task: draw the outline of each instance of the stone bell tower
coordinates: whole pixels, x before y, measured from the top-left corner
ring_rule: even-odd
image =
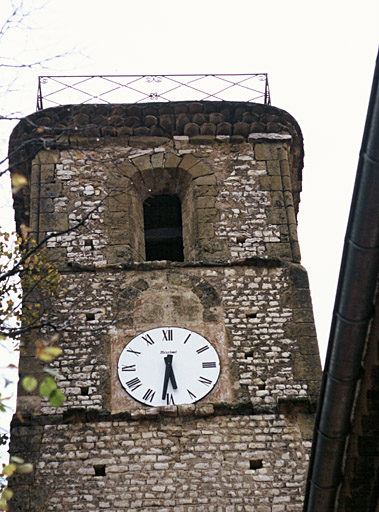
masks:
[[[302,134],[296,121],[285,111],[260,103],[208,102],[63,106],[44,110],[21,120],[11,136],[12,171],[25,174],[31,186],[14,196],[17,225],[28,224],[37,241],[45,240],[48,254],[60,270],[66,292],[50,305],[49,322],[59,330],[63,354],[51,365],[67,398],[63,406],[55,410],[44,398],[19,391],[18,407],[24,420],[13,420],[11,451],[34,463],[35,473],[12,482],[16,491],[12,510],[33,511],[239,511],[301,511],[315,406],[321,375],[307,275],[301,264],[296,225],[303,163]],[[36,361],[25,348],[21,357],[21,374],[40,374]],[[52,334],[46,326],[44,337]]]

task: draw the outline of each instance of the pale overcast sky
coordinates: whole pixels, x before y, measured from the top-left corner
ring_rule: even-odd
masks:
[[[375,0],[321,0],[314,2],[307,0],[236,0],[232,2],[219,0],[193,0],[189,2],[174,0],[146,0],[142,1],[118,0],[51,0],[46,3],[35,0],[24,0],[25,8],[31,12],[22,30],[13,29],[0,39],[0,57],[15,58],[24,63],[67,52],[66,56],[47,63],[44,69],[21,69],[16,74],[2,69],[2,84],[11,84],[12,93],[1,92],[0,113],[18,112],[25,116],[35,110],[38,75],[129,74],[268,73],[273,105],[288,111],[298,121],[303,132],[305,145],[305,162],[302,194],[298,221],[303,263],[309,274],[321,354],[324,359],[329,330],[343,242],[379,40],[379,2]],[[1,159],[6,153],[9,134],[15,123],[0,121]],[[7,202],[7,193],[4,186],[1,190],[0,219],[2,226],[9,230],[10,211],[3,207]],[[11,6],[10,0],[3,0],[0,21],[2,26],[6,13],[5,5]]]

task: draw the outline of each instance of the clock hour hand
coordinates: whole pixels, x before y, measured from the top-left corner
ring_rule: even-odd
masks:
[[[163,385],[162,400],[165,400],[166,398],[167,391],[168,385],[170,379],[173,389],[177,389],[177,386],[175,378],[173,371],[172,364],[173,355],[169,354],[164,358],[166,366],[165,368],[164,383]]]

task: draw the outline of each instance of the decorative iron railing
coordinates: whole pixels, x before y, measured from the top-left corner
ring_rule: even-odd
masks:
[[[53,106],[73,104],[102,103],[106,104],[117,103],[128,103],[182,101],[205,101],[203,100],[258,102],[270,105],[270,94],[267,73],[257,74],[210,74],[188,75],[109,75],[75,76],[40,76],[38,82],[37,110]]]

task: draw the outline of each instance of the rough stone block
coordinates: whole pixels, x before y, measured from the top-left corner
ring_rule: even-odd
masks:
[[[131,249],[130,245],[126,244],[125,245],[119,244],[120,245],[107,246],[107,260],[109,264],[113,264],[118,263],[133,261],[133,256],[131,253]]]
[[[126,190],[115,189],[115,191],[111,194],[107,200],[107,206],[109,212],[129,212],[129,207],[131,199],[130,198],[130,190],[126,189]]]
[[[190,167],[189,172],[191,174],[192,178],[197,178],[203,176],[209,175],[213,175],[213,171],[209,166],[204,163],[200,161],[200,162],[196,163],[194,166]]]
[[[207,185],[200,185],[195,187],[195,195],[196,197],[203,196],[211,195],[212,196],[216,196],[218,195],[218,191],[216,187],[217,186]]]
[[[270,176],[260,176],[259,178],[260,190],[266,191],[270,191],[271,189],[271,183],[272,177]],[[279,190],[281,189],[276,189]]]
[[[271,190],[276,191],[284,190],[283,189],[283,185],[281,176],[278,176],[274,175],[276,176],[271,176]]]
[[[206,145],[213,144],[215,141],[215,135],[211,134],[206,133],[208,134],[203,134],[195,136],[191,136],[190,139],[190,143],[196,145]]]
[[[292,251],[291,246],[289,243],[267,242],[264,244],[266,245],[267,253],[269,256],[278,258],[282,258],[286,260],[292,260]]]
[[[208,222],[217,222],[219,218],[219,211],[215,208],[201,208],[203,209],[198,209],[197,213],[198,215],[198,221],[199,223]]]
[[[279,160],[279,152],[282,147],[282,143],[272,142],[265,143],[256,143],[254,147],[254,152],[256,160]]]
[[[165,153],[164,158],[164,164],[165,168],[172,169],[176,169],[179,165],[181,162],[181,158],[176,155],[173,153]],[[182,165],[179,166],[182,167]]]
[[[41,197],[49,197],[53,198],[58,197],[61,195],[62,191],[62,183],[57,182],[59,183],[50,183],[42,184],[41,187]]]
[[[283,192],[281,191],[273,191],[270,195],[272,205],[277,208],[282,208],[284,205],[284,199]]]
[[[40,169],[40,175],[41,183],[50,183],[54,181],[55,177],[55,165],[53,164],[41,164]]]
[[[40,205],[40,212],[43,213],[50,213],[54,212],[54,203],[52,198],[41,198]]]
[[[152,167],[155,169],[159,169],[163,168],[164,164],[164,152],[159,152],[152,155],[151,154],[151,159]]]
[[[267,170],[268,174],[272,176],[281,174],[281,170],[279,161],[277,160],[270,160],[268,161],[267,162]]]
[[[152,168],[151,164],[150,155],[148,154],[144,155],[133,158],[133,163],[141,172],[144,171],[149,170]]]
[[[212,238],[215,236],[214,227],[213,223],[203,223],[199,222],[198,227],[198,231],[199,239],[207,238],[206,239]]]
[[[59,162],[60,155],[58,150],[43,150],[38,153],[35,160],[42,164],[55,164]]]
[[[68,218],[67,214],[57,213],[40,213],[40,227],[41,231],[48,231],[57,232],[64,231],[68,229]]]
[[[197,209],[198,208],[214,208],[215,206],[215,197],[213,196],[205,196],[203,197],[197,197],[196,202]]]
[[[287,224],[287,216],[286,211],[282,208],[274,208],[268,211],[268,221],[270,224],[274,224],[278,225]]]
[[[197,124],[193,123],[189,123],[184,126],[183,131],[184,135],[191,137],[198,136],[200,132],[199,126]]]
[[[206,176],[201,176],[197,178],[194,178],[194,183],[197,185],[216,185],[216,177],[213,175],[215,174],[211,174]]]
[[[185,170],[187,171],[197,164],[198,162],[199,164],[199,159],[193,156],[192,154],[188,153],[183,158],[180,164],[180,168]]]

